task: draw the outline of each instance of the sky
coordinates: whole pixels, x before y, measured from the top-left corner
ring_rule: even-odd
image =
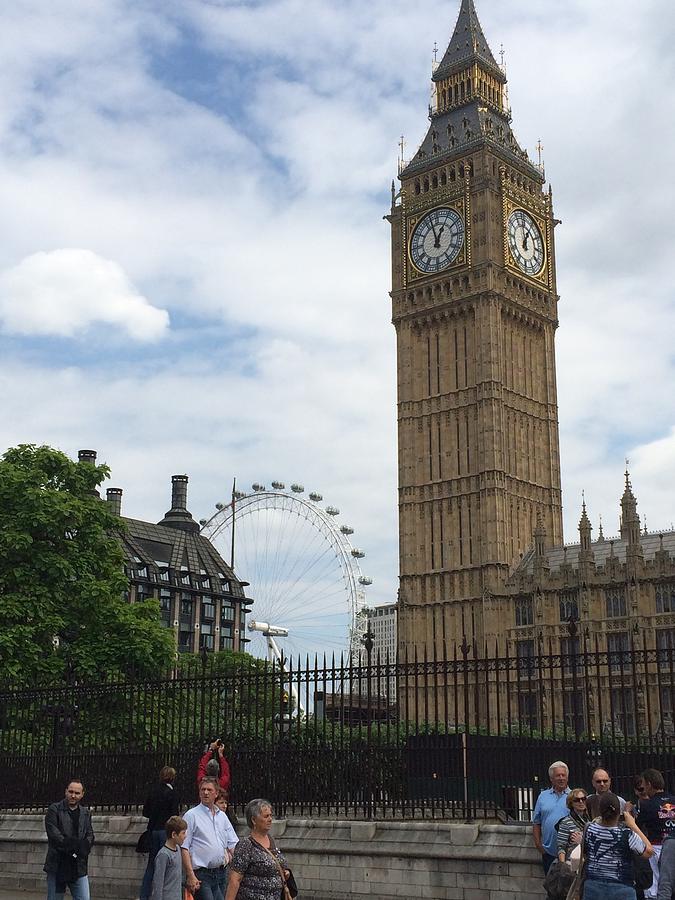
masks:
[[[233,476],[244,491],[254,482],[298,481],[322,494],[356,530],[352,540],[367,553],[360,566],[372,579],[369,604],[395,601],[397,577],[395,339],[391,323],[388,207],[401,134],[408,159],[426,133],[433,43],[443,52],[454,27],[460,0],[76,0],[18,0],[3,10],[0,36],[0,336],[1,446],[49,443],[74,456],[80,448],[93,448],[112,469],[110,485],[124,488],[123,514],[158,521],[169,506],[171,474],[190,475],[190,507],[196,518],[208,518],[230,494]],[[560,320],[557,349],[565,539],[575,541],[583,489],[595,530],[601,515],[606,537],[617,532],[625,459],[649,530],[668,529],[675,518],[675,291],[672,287],[675,117],[673,111],[675,8],[666,0],[476,0],[481,24],[496,57],[504,49],[515,134],[534,160],[539,139],[554,195]]]

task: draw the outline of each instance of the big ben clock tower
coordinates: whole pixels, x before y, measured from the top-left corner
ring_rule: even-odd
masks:
[[[532,164],[512,133],[504,73],[493,57],[477,17],[473,0],[462,0],[458,20],[447,50],[434,71],[429,130],[414,158],[400,167],[401,187],[392,204],[393,320],[397,335],[400,566],[399,645],[407,654],[438,651],[456,641],[494,642],[506,626],[490,602],[491,592],[499,591],[538,531],[550,545],[562,542],[561,499],[554,342],[557,314],[552,198],[539,168]]]

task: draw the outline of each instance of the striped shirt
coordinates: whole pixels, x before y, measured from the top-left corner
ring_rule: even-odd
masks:
[[[641,853],[645,851],[645,845],[641,838],[629,829],[621,827],[609,827],[593,822],[587,828],[584,846],[586,858],[586,878],[590,880],[616,882],[632,885],[634,880],[631,850]]]

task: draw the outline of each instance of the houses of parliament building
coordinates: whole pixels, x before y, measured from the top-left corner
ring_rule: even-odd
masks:
[[[448,48],[434,68],[429,130],[412,160],[400,163],[400,189],[391,188],[392,304],[397,341],[400,567],[398,630],[400,652],[432,655],[463,641],[488,654],[492,648],[525,658],[542,650],[561,653],[575,640],[606,651],[621,651],[636,642],[656,651],[675,647],[675,532],[646,533],[628,472],[616,483],[621,512],[620,534],[614,540],[593,534],[585,503],[580,511],[578,541],[563,543],[555,347],[558,320],[553,197],[540,169],[520,146],[512,128],[505,74],[490,50],[472,0],[463,0]],[[672,712],[672,685],[659,698]]]

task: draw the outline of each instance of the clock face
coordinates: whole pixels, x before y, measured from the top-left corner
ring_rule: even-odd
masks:
[[[461,216],[452,208],[440,207],[425,214],[416,225],[410,241],[410,254],[412,262],[419,271],[428,274],[438,272],[450,266],[456,259],[464,243],[464,223]]]
[[[508,219],[507,229],[509,249],[516,265],[525,273],[529,275],[536,275],[542,270],[545,259],[544,241],[540,229],[532,217],[525,210],[517,209],[512,212]]]

